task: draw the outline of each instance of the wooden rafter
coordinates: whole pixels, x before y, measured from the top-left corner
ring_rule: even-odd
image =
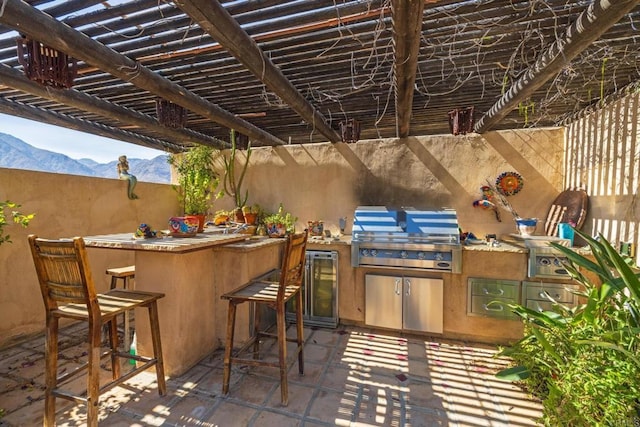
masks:
[[[63,114],[52,111],[39,108],[0,98],[0,113],[17,116],[51,125],[54,125],[96,135],[121,141],[129,142],[138,145],[154,149],[176,153],[183,151],[183,147],[143,135],[90,121],[76,118]]]
[[[0,22],[61,51],[66,52],[142,89],[182,106],[191,111],[229,128],[235,129],[251,138],[258,145],[283,145],[284,141],[244,120],[238,118],[233,114],[159,75],[127,57],[91,39],[25,3],[17,1],[3,2],[4,11],[0,18]]]
[[[179,0],[175,3],[196,21],[198,25],[216,40],[274,93],[302,117],[307,123],[311,125],[332,142],[340,142],[340,137],[337,132],[330,127],[323,115],[308,102],[304,97],[262,51],[257,44],[241,27],[218,1],[204,0]]]
[[[640,3],[640,0],[621,0],[613,2],[606,0],[595,0],[568,28],[562,37],[555,41],[519,79],[511,87],[476,123],[474,130],[479,133],[483,133],[499,122],[522,102],[526,100],[539,88],[556,75],[574,58],[587,48],[627,13]]]
[[[75,90],[58,90],[48,89],[27,79],[22,73],[7,66],[0,64],[0,79],[6,85],[15,89],[43,98],[109,118],[115,119],[124,124],[148,129],[153,132],[164,136],[170,141],[174,141],[182,145],[189,143],[194,143],[211,146],[217,148],[225,148],[227,144],[223,141],[186,129],[174,129],[160,125],[155,118],[92,96],[83,93]]]
[[[396,112],[396,119],[397,137],[404,138],[409,136],[414,89],[421,34],[422,20],[424,5],[424,0],[392,0],[392,15],[394,50],[395,59],[394,64],[394,73]]]

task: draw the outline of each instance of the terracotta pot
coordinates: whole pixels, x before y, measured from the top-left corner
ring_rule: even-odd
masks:
[[[244,215],[241,208],[236,208],[234,212],[234,222],[239,223],[244,223],[245,221]]]
[[[204,214],[198,214],[194,215],[188,215],[191,216],[196,217],[198,221],[198,227],[197,231],[198,233],[202,233],[204,231],[204,227],[206,220],[206,215]]]
[[[245,223],[251,225],[255,225],[257,221],[257,214],[248,212],[246,213],[244,213],[244,219]]]

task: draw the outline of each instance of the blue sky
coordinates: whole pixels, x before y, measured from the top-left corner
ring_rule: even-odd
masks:
[[[89,158],[101,163],[106,163],[117,160],[120,155],[125,155],[130,158],[150,159],[167,153],[160,150],[156,150],[129,143],[102,137],[61,127],[49,125],[0,113],[0,132],[9,134],[35,147],[64,154],[74,159]]]

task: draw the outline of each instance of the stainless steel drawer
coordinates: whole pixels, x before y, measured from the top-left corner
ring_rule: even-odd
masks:
[[[503,280],[497,279],[475,278],[469,278],[468,282],[470,289],[471,295],[498,298],[515,299],[517,303],[519,297],[520,281]]]
[[[551,301],[531,300],[527,300],[526,305],[526,307],[532,310],[540,312],[547,311],[553,311],[553,305],[554,305]]]
[[[549,295],[554,300],[560,303],[571,304],[575,304],[577,301],[577,296],[570,291],[569,289],[577,290],[579,286],[575,285],[552,283],[523,282],[523,298],[526,304],[530,300],[536,300],[550,302],[545,293]]]
[[[506,319],[518,319],[518,316],[514,314],[508,304],[516,304],[518,299],[509,299],[497,298],[489,296],[472,296],[471,299],[470,309],[471,314]]]

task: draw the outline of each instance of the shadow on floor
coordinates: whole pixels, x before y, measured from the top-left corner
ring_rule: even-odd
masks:
[[[280,406],[278,371],[270,368],[236,366],[232,372],[229,396],[221,396],[222,370],[222,350],[217,350],[180,377],[167,379],[168,393],[162,397],[157,394],[154,372],[144,373],[103,395],[100,401],[101,424],[111,426],[261,426],[536,426],[541,413],[541,405],[510,383],[497,381],[492,374],[508,364],[508,360],[494,357],[496,350],[489,346],[422,338],[347,326],[336,329],[305,328],[305,375],[300,377],[294,364],[289,371],[289,403],[287,407]],[[0,407],[4,412],[0,426],[34,426],[42,424],[44,384],[44,337],[38,337],[0,351]],[[86,354],[81,326],[72,326],[61,330],[61,355],[59,371],[74,369]],[[57,398],[57,426],[81,426],[86,415],[84,407]],[[81,375],[71,387],[80,390],[85,386]],[[276,357],[276,346],[267,350],[267,357]],[[105,378],[109,376],[108,363],[103,363]]]

